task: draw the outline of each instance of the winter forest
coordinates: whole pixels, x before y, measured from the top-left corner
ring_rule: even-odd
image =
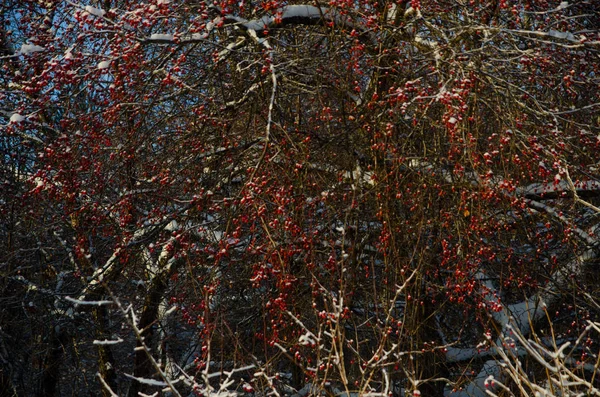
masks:
[[[600,396],[600,2],[591,0],[3,0],[0,11],[0,397],[100,396],[105,397],[369,397]]]

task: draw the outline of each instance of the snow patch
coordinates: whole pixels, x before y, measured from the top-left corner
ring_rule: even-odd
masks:
[[[393,23],[395,20],[397,16],[398,12],[398,7],[396,4],[392,4],[388,9],[387,15],[386,17],[387,21]]]
[[[165,228],[166,231],[172,232],[176,231],[180,229],[180,227],[179,223],[175,220],[171,220],[167,225]]]
[[[301,345],[316,345],[317,343],[317,341],[312,333],[307,332],[299,338],[298,343]]]
[[[309,5],[287,5],[278,10],[281,17],[277,18],[274,16],[264,16],[261,18],[248,21],[239,17],[229,16],[230,19],[234,19],[247,29],[249,30],[260,31],[273,25],[281,23],[291,19],[299,18],[317,20],[323,18],[327,21],[338,23],[347,27],[355,27],[352,23],[340,15],[334,10],[328,8]]]
[[[115,340],[95,340],[93,341],[93,345],[113,345],[118,344],[123,342],[123,339],[119,338]]]
[[[190,37],[191,40],[202,40],[207,38],[209,36],[205,33],[201,34],[202,33],[193,33]]]
[[[89,5],[84,7],[84,10],[91,15],[93,15],[98,17],[102,17],[104,16],[106,12],[103,10]]]
[[[150,37],[151,40],[156,40],[173,41],[174,37],[172,34],[152,34]]]
[[[40,52],[45,50],[45,48],[38,45],[28,44],[24,44],[21,46],[20,53],[23,54],[27,54],[36,52]]]
[[[142,384],[153,386],[165,387],[169,385],[165,382],[152,379],[138,377],[125,373],[124,375]]]
[[[170,315],[171,314],[177,311],[180,308],[176,305],[173,306],[167,310],[164,314],[165,317]]]
[[[115,302],[107,300],[90,301],[86,301],[72,298],[68,296],[64,299],[76,305],[77,306],[98,306],[111,305]]]
[[[9,121],[11,123],[17,123],[21,122],[25,120],[25,117],[18,113],[13,113]]]
[[[103,61],[99,63],[98,62],[97,68],[101,70],[106,69],[110,66],[110,61]]]
[[[571,41],[577,41],[573,33],[569,32],[562,32],[552,29],[547,32],[548,36],[553,37],[559,39],[565,39]]]

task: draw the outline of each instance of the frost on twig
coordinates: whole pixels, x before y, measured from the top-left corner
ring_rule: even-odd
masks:
[[[72,303],[76,306],[100,306],[113,305],[114,303],[113,301],[109,300],[101,300],[89,301],[72,298],[67,296],[65,300]]]

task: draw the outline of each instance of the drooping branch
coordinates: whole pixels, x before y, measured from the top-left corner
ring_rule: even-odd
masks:
[[[275,15],[266,15],[260,18],[248,20],[238,16],[227,14],[217,17],[207,24],[206,32],[194,34],[177,38],[170,34],[154,34],[143,40],[144,43],[165,44],[191,44],[205,41],[218,24],[233,26],[249,34],[253,34],[262,39],[268,35],[270,30],[292,25],[319,25],[340,27],[360,32],[360,36],[374,42],[374,38],[362,24],[353,22],[348,16],[341,15],[337,10],[309,5],[288,5],[276,11]],[[221,14],[221,10],[215,7],[211,7]]]
[[[571,197],[575,194],[581,198],[589,198],[600,197],[600,182],[592,180],[577,182],[571,186],[568,180],[564,179],[557,182],[551,183],[539,183],[531,184],[522,188],[517,189],[516,195],[527,199],[539,201],[542,200],[552,200],[562,198]]]
[[[353,22],[347,17],[342,15],[333,9],[308,5],[289,5],[278,10],[274,16],[263,16],[262,18],[251,20],[246,20],[242,18],[233,16],[225,16],[223,20],[227,23],[235,24],[245,29],[255,31],[258,37],[263,37],[268,34],[269,29],[291,25],[324,25],[329,24],[350,29],[358,29],[366,33],[361,25]]]

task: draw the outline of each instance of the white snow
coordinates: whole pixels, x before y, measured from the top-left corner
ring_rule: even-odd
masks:
[[[151,40],[156,40],[173,41],[174,37],[172,34],[152,34],[150,37]]]
[[[165,317],[177,311],[179,308],[179,307],[175,305],[173,306],[167,310],[164,314]]]
[[[243,24],[244,27],[250,30],[256,31],[258,30],[262,30],[269,26],[274,20],[274,18],[265,16],[265,17],[258,19],[249,21]]]
[[[107,69],[110,65],[110,61],[103,61],[99,63],[98,62],[97,68],[101,70],[103,69]]]
[[[95,345],[113,345],[118,344],[123,342],[123,339],[119,338],[115,340],[94,340],[93,343]]]
[[[44,47],[38,46],[40,45],[28,44],[24,44],[21,46],[20,53],[23,54],[28,54],[30,53],[43,51],[45,50]]]
[[[576,41],[576,39],[574,35],[570,32],[562,32],[552,29],[547,32],[547,35],[556,38],[561,39],[565,39],[571,41]]]
[[[388,22],[393,23],[395,20],[397,16],[398,12],[398,7],[396,4],[392,4],[388,9],[387,15],[386,18]]]
[[[448,123],[452,124],[456,124],[458,120],[454,117],[451,117],[448,121]]]
[[[85,11],[90,14],[98,17],[102,17],[104,16],[106,12],[103,10],[89,5],[84,7]]]
[[[186,39],[191,40],[202,40],[207,38],[208,36],[208,34],[204,33],[194,33],[188,38]]]
[[[136,377],[132,375],[128,374],[125,373],[124,375],[130,378],[135,380],[140,383],[148,385],[155,386],[163,387],[168,386],[168,384],[162,381],[160,381],[153,379],[144,378]]]
[[[66,300],[77,305],[78,306],[96,306],[111,305],[115,302],[107,300],[90,301],[86,301],[73,298],[67,296],[65,299]]]
[[[288,5],[280,9],[280,19],[278,19],[274,16],[265,16],[261,18],[248,21],[240,17],[228,16],[238,22],[248,30],[260,31],[277,23],[277,21],[284,21],[295,18],[315,19],[319,19],[323,18],[328,21],[332,21],[348,27],[355,27],[352,23],[341,16],[336,11],[323,7],[318,7],[310,5]]]
[[[282,18],[305,17],[321,17],[322,14],[326,14],[330,11],[325,8],[320,8],[315,6],[305,5],[291,5],[286,7],[285,6],[283,13]]]
[[[167,224],[167,225],[164,230],[167,231],[172,232],[176,231],[180,229],[180,226],[178,222],[174,219]]]
[[[463,362],[469,359],[478,358],[482,358],[488,356],[494,352],[482,350],[475,348],[458,348],[450,346],[446,348],[446,353],[445,358],[448,363]]]
[[[537,195],[553,193],[571,192],[572,190],[569,185],[568,181],[564,180],[560,174],[556,174],[554,183],[536,183],[517,189],[516,192],[517,196],[533,195]],[[591,180],[589,181],[577,181],[575,184],[575,189],[578,194],[589,191],[592,192],[600,190],[600,182]]]
[[[25,120],[25,117],[21,115],[18,113],[13,113],[11,117],[9,122],[12,123],[17,123]]]
[[[313,334],[308,332],[304,334],[299,338],[298,343],[301,345],[316,345],[317,341],[315,339]]]

